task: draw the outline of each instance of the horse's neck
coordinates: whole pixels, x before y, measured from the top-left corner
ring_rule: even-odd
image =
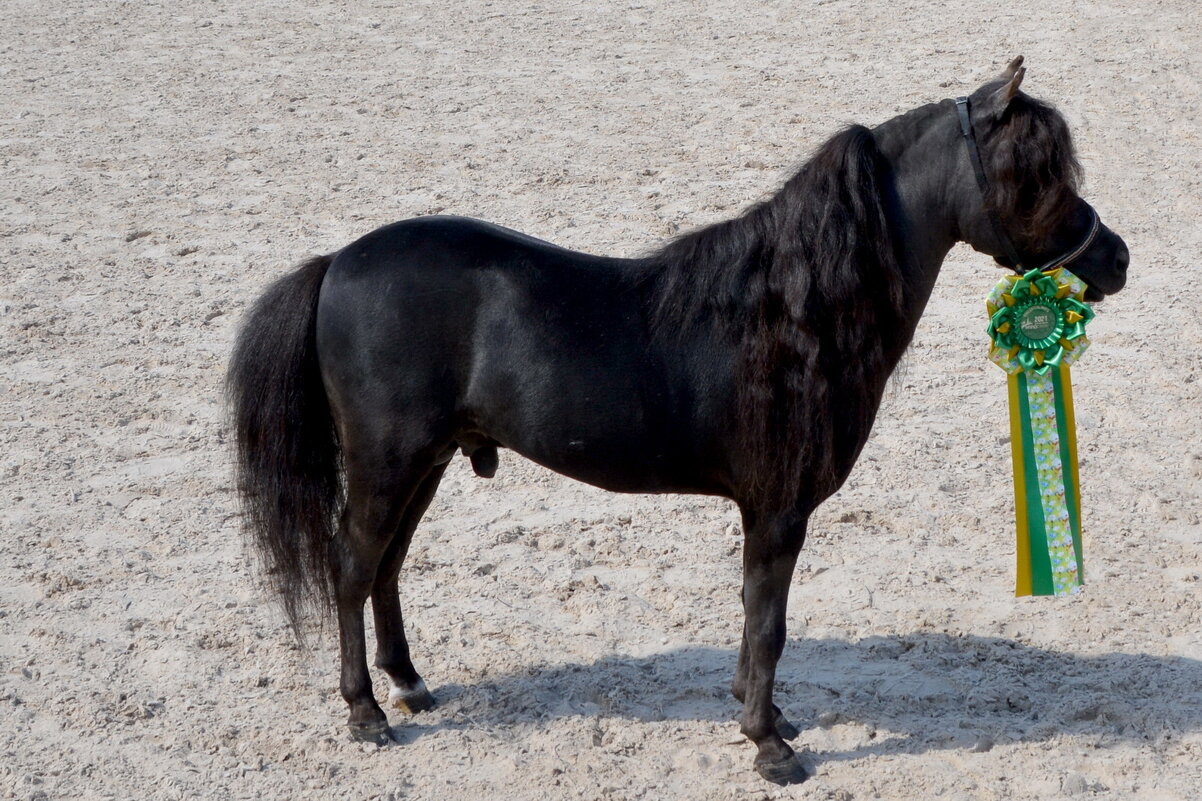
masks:
[[[947,113],[940,103],[887,122],[873,131],[882,154],[891,162],[892,182],[891,215],[907,292],[905,327],[905,342],[909,342],[931,295],[944,259],[957,240],[951,211],[947,206],[957,164],[956,151],[941,136],[924,135],[932,125],[941,125],[940,116]]]

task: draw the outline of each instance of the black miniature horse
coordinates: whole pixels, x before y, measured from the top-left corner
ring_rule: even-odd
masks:
[[[741,730],[759,748],[754,765],[771,782],[800,782],[806,774],[784,738],[797,735],[772,702],[775,669],[785,641],[788,588],[811,512],[845,481],[870,432],[887,380],[907,347],[948,250],[959,240],[1015,269],[1028,269],[1067,253],[1094,301],[1124,286],[1128,250],[1076,193],[1079,169],[1065,121],[1054,109],[1019,92],[1022,58],[967,99],[963,128],[951,100],[926,105],[871,129],[854,125],[830,139],[776,194],[735,218],[685,235],[641,259],[606,258],[570,251],[495,225],[457,217],[427,217],[386,225],[334,254],[313,259],[269,288],[253,308],[240,335],[229,371],[237,438],[240,486],[252,535],[294,626],[308,601],[334,603],[340,630],[341,688],[355,737],[380,741],[389,735],[386,716],[375,700],[365,652],[363,605],[371,597],[378,643],[376,664],[391,678],[390,703],[405,711],[427,710],[434,701],[411,663],[398,596],[397,578],[414,532],[453,454],[463,451],[479,475],[492,476],[502,446],[560,473],[615,492],[715,494],[738,502],[744,521],[743,637],[732,691],[745,704]]]

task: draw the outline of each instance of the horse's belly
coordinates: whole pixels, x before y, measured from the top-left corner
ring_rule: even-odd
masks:
[[[618,380],[590,386],[566,379],[559,381],[528,383],[515,393],[500,390],[485,394],[471,414],[473,426],[508,448],[556,472],[608,490],[622,492],[711,492],[715,489],[697,474],[698,459],[666,419],[666,409],[650,406],[639,388]]]
[[[619,492],[679,492],[702,491],[681,455],[669,452],[667,448],[636,447],[630,436],[633,432],[603,438],[577,432],[555,439],[546,439],[546,432],[542,432],[538,442],[515,441],[510,447],[516,452],[553,471],[607,490]]]

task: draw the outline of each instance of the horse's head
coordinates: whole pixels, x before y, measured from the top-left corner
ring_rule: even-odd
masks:
[[[1102,224],[1093,208],[1077,194],[1081,170],[1065,120],[1054,108],[1019,91],[1025,72],[1020,55],[999,77],[957,102],[961,139],[959,154],[961,164],[953,190],[961,240],[1015,271],[1063,265],[1087,283],[1086,300],[1097,300],[1124,287],[1130,254],[1122,239]]]

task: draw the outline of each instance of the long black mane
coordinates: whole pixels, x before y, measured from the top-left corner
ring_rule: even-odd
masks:
[[[887,211],[891,184],[887,164],[868,128],[852,125],[826,142],[774,196],[747,209],[742,215],[681,236],[647,258],[653,322],[659,329],[683,333],[701,320],[722,320],[740,346],[737,422],[752,459],[750,491],[764,500],[776,499],[783,507],[808,496],[818,501],[838,486],[869,430],[888,376],[908,342],[908,329],[902,324],[905,283]],[[857,442],[849,461],[844,442]]]

